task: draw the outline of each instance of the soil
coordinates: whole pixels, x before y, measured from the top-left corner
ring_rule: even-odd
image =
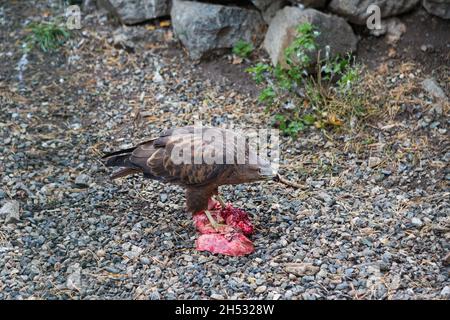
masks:
[[[406,25],[406,31],[395,46],[388,44],[384,36],[378,37],[370,36],[367,29],[362,27],[355,27],[355,31],[361,37],[356,54],[358,60],[373,69],[378,68],[382,63],[397,64],[407,62],[413,62],[419,66],[426,73],[438,72],[445,66],[450,66],[450,20],[445,20],[429,15],[423,8],[411,12],[397,17]],[[427,50],[425,51],[420,48],[427,45]]]

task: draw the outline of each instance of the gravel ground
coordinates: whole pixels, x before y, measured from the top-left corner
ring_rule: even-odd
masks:
[[[31,8],[14,3],[3,5],[0,11],[1,34],[0,53],[0,206],[14,200],[20,204],[20,217],[0,213],[0,299],[279,299],[446,299],[450,298],[449,265],[450,229],[448,184],[449,172],[448,105],[435,103],[417,84],[430,75],[409,64],[371,71],[372,75],[385,85],[386,91],[376,93],[382,97],[391,93],[399,100],[361,130],[305,131],[298,140],[282,138],[282,174],[304,184],[305,190],[293,190],[272,182],[221,188],[225,198],[250,213],[257,230],[252,238],[257,251],[246,257],[217,256],[193,250],[196,234],[191,217],[184,211],[184,197],[181,189],[136,177],[112,182],[107,178],[110,173],[98,160],[102,152],[129,146],[170,127],[189,124],[195,120],[214,125],[235,125],[260,128],[269,127],[270,121],[255,98],[255,89],[248,88],[250,80],[242,71],[246,65],[232,65],[228,56],[216,61],[234,72],[235,82],[218,71],[211,77],[211,62],[197,64],[189,61],[171,35],[170,28],[157,29],[149,34],[162,41],[143,43],[141,47],[123,49],[112,44],[112,28],[103,16],[91,16],[60,52],[45,54],[35,50],[27,55],[28,64],[20,71],[17,65],[23,56],[20,46],[26,32],[22,25],[26,19],[36,19],[46,8],[46,3]],[[448,69],[442,68],[433,75],[448,95]],[[17,19],[4,19],[14,13]]]

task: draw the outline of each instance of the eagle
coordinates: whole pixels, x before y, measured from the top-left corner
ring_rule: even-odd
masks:
[[[158,136],[142,142],[131,148],[106,154],[102,158],[104,164],[108,167],[122,167],[110,177],[114,179],[134,174],[141,174],[145,178],[156,180],[161,182],[179,185],[185,188],[185,193],[187,210],[193,214],[204,211],[212,227],[216,229],[220,227],[208,210],[208,203],[215,197],[224,209],[225,203],[219,193],[218,186],[239,184],[271,179],[275,180],[277,174],[270,162],[264,157],[260,156],[250,144],[245,136],[232,130],[212,127],[205,127],[187,126],[167,130]]]

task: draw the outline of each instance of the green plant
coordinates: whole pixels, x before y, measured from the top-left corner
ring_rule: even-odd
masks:
[[[254,48],[252,44],[247,42],[243,40],[238,40],[234,45],[232,51],[233,53],[242,58],[248,58],[251,54],[253,52]]]
[[[53,51],[63,45],[68,38],[69,38],[70,34],[63,24],[58,24],[55,22],[41,22],[37,23],[35,22],[30,24],[30,28],[31,32],[27,39],[27,49],[31,50],[36,44],[42,51],[46,52]]]
[[[297,66],[297,68],[306,68],[311,61],[311,59],[308,54],[312,52],[317,49],[316,44],[316,39],[320,34],[311,23],[302,23],[297,28],[297,35],[290,45],[286,48],[284,53],[285,55],[286,63],[291,67]]]
[[[273,87],[265,87],[261,92],[258,98],[260,102],[274,103],[273,102],[276,96],[276,93]]]
[[[257,84],[265,84],[259,95],[259,101],[266,104],[266,111],[274,113],[274,125],[280,128],[283,133],[295,137],[299,132],[312,125],[318,128],[324,128],[329,125],[334,126],[341,126],[343,123],[342,119],[363,112],[362,104],[353,90],[359,82],[360,68],[354,64],[352,56],[329,58],[329,48],[326,48],[325,55],[321,55],[315,42],[320,33],[311,23],[303,23],[296,28],[297,35],[284,52],[285,64],[279,64],[274,67],[260,62],[245,71],[252,74],[253,78]],[[316,71],[315,75],[310,74],[311,70],[312,60],[317,53]],[[295,106],[294,108],[284,108],[287,104]]]
[[[258,63],[253,67],[247,68],[246,71],[247,72],[252,74],[255,81],[258,84],[262,83],[265,79],[267,75],[267,74],[272,72],[272,68],[269,64]]]

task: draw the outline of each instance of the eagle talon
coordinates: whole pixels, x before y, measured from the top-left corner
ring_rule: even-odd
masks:
[[[226,207],[226,204],[222,197],[221,196],[217,194],[216,196],[215,196],[218,201],[223,209],[227,208]]]
[[[209,211],[210,210],[205,210],[205,213],[212,227],[215,231],[219,231],[220,227],[226,226],[224,225],[226,224],[221,224],[219,223],[214,219]]]

